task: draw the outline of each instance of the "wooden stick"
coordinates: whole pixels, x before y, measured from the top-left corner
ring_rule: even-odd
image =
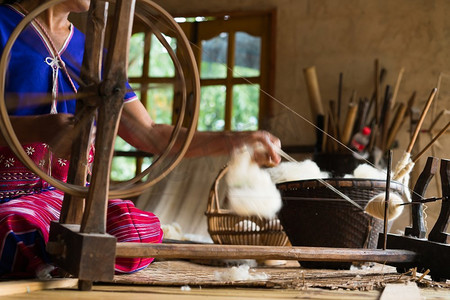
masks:
[[[385,250],[387,249],[388,219],[387,214],[389,209],[390,191],[391,174],[392,162],[392,150],[389,151],[387,166],[386,190],[385,194],[385,198],[384,219],[384,224],[383,239],[384,237],[383,249]]]
[[[419,160],[422,155],[436,142],[438,138],[444,134],[450,126],[450,120],[445,127],[429,142],[412,160],[415,163]]]
[[[398,107],[394,118],[390,128],[389,131],[386,144],[386,149],[390,149],[391,148],[395,138],[404,120],[405,115],[407,108],[407,107],[404,103],[400,103]]]
[[[422,112],[413,135],[406,151],[407,153],[411,153],[411,152],[416,140],[421,127],[427,113],[436,94],[437,90],[436,88],[433,88]]]
[[[336,121],[338,117],[336,112],[335,101],[330,99],[329,104],[329,108],[328,127],[328,131],[330,135],[339,140],[340,140],[339,127]],[[338,148],[338,145],[331,138],[328,143],[328,146],[330,150],[330,152],[336,152]]]
[[[314,122],[316,120],[318,115],[325,115],[324,110],[322,103],[320,92],[315,66],[312,66],[304,69],[304,74],[308,93]]]
[[[396,99],[397,97],[400,84],[401,81],[403,76],[404,70],[404,68],[402,67],[397,78],[396,84],[394,88],[394,91],[392,97],[391,108],[393,108],[395,104]]]
[[[388,84],[386,87],[385,96],[381,113],[380,120],[381,131],[380,134],[381,139],[379,141],[379,148],[383,150],[386,148],[386,143],[388,132],[388,128],[390,119],[391,105],[392,98],[390,94],[390,87]]]
[[[347,145],[350,141],[353,130],[354,125],[358,108],[358,104],[350,103],[348,109],[344,126],[341,136],[341,142]]]
[[[271,246],[224,245],[214,244],[169,244],[129,243],[117,243],[116,252],[116,257],[148,257],[172,259],[252,259],[266,260],[269,259],[292,260],[315,261],[342,262],[364,262],[366,261],[384,263],[401,262],[413,262],[419,257],[416,252],[405,250],[396,250],[340,248],[322,247],[299,247],[281,246],[277,247]]]
[[[410,97],[407,102],[407,109],[405,117],[407,117],[411,115],[411,111],[414,105],[416,98],[416,91],[414,91]]]
[[[376,124],[379,125],[379,104],[380,94],[379,90],[380,86],[380,71],[379,62],[377,58],[375,61],[375,96],[374,103],[375,101],[374,113]]]
[[[358,108],[356,120],[355,122],[353,134],[362,130],[366,125],[366,119],[369,106],[369,102],[367,98],[363,99],[358,100]]]
[[[325,120],[325,114],[321,98],[319,86],[317,78],[316,70],[314,66],[303,69],[308,93],[314,122],[316,122],[317,129],[316,130],[316,151],[320,152],[322,149],[324,135],[323,132]]]

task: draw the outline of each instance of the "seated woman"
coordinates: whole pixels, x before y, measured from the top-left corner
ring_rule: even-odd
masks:
[[[11,112],[11,121],[26,152],[34,162],[58,179],[66,180],[69,162],[68,155],[71,144],[70,133],[74,125],[75,100],[55,101],[64,94],[76,93],[80,85],[69,74],[79,74],[84,50],[84,35],[69,22],[68,17],[71,12],[83,12],[89,9],[89,0],[66,0],[43,13],[24,30],[12,48],[5,88],[6,101],[17,103],[20,108]],[[45,250],[45,245],[48,240],[50,221],[58,220],[64,194],[47,183],[28,170],[10,150],[4,138],[0,135],[0,277],[20,277],[48,276],[53,267]],[[117,237],[118,242],[160,243],[163,235],[158,218],[152,213],[138,210],[130,200],[109,200],[107,215],[107,232]],[[123,111],[120,121],[118,134],[129,143],[139,149],[154,154],[160,153],[162,145],[166,145],[170,137],[173,127],[169,125],[155,124],[133,92],[125,94]],[[259,157],[260,162],[270,161],[273,165],[279,163],[280,158],[273,147],[280,147],[280,140],[265,131],[235,133],[217,132],[196,132],[186,155],[191,157],[204,155],[229,154],[234,148],[246,143],[260,142],[266,147],[268,156]],[[26,14],[46,0],[11,0],[0,6],[0,55],[13,30]],[[148,258],[116,259],[116,273],[135,272],[148,266],[152,260]],[[36,106],[26,105],[34,95],[53,94],[52,104]]]

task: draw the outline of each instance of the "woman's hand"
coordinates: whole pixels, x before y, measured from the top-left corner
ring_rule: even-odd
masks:
[[[266,131],[259,130],[261,131],[248,132],[249,136],[246,142],[250,145],[255,145],[254,149],[253,160],[261,166],[272,167],[280,164],[281,158],[277,150],[281,148],[281,142],[278,138]]]

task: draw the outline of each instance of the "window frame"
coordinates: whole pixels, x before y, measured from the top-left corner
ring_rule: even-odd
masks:
[[[225,112],[225,131],[230,131],[231,127],[233,100],[233,87],[237,85],[246,85],[259,84],[259,100],[258,129],[270,130],[270,120],[273,116],[273,102],[270,95],[274,95],[274,84],[275,80],[274,73],[270,71],[275,69],[275,54],[276,40],[275,36],[276,20],[276,10],[264,10],[266,11],[243,12],[200,13],[195,16],[191,15],[175,16],[174,17],[192,18],[198,16],[207,16],[215,19],[212,21],[178,23],[194,46],[192,48],[200,71],[201,61],[201,41],[218,35],[223,32],[228,32],[229,38],[227,57],[227,78],[213,79],[200,79],[200,87],[222,85],[226,87]],[[245,32],[253,36],[261,37],[260,75],[253,77],[234,77],[233,73],[235,46],[235,32]],[[144,31],[142,26],[135,21],[133,28],[133,33],[144,32],[144,47],[143,70],[141,77],[129,77],[130,84],[138,84],[142,91],[146,91],[151,84],[173,84],[175,96],[177,87],[174,77],[151,77],[149,73],[150,63],[151,33]],[[141,172],[144,158],[150,156],[138,151],[115,151],[114,157],[136,157],[136,175]],[[176,122],[181,101],[174,96],[172,112],[172,125]],[[149,101],[146,93],[140,93],[140,100],[147,109]]]

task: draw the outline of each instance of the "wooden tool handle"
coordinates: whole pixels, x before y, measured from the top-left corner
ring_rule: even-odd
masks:
[[[352,134],[358,108],[358,105],[354,104],[349,104],[348,110],[345,121],[344,127],[341,136],[342,140],[342,144],[343,143],[347,145],[350,141],[351,135]]]
[[[394,88],[394,91],[392,96],[392,100],[390,105],[392,105],[389,107],[393,108],[395,104],[398,93],[399,88],[400,84],[401,81],[403,76],[404,70],[404,68],[402,67],[397,78],[396,84]]]
[[[422,111],[421,115],[418,122],[415,130],[412,137],[409,145],[406,151],[407,153],[411,153],[413,147],[426,115],[430,107],[432,102],[434,99],[437,92],[437,88],[433,88],[428,99],[424,108]]]
[[[324,115],[324,109],[322,103],[319,86],[317,78],[316,70],[314,66],[312,66],[304,69],[304,74],[308,93],[312,112],[313,116],[313,120],[317,120],[317,115]]]
[[[404,103],[400,103],[395,115],[394,120],[389,130],[386,145],[386,149],[390,149],[399,130],[401,125],[403,122],[407,107]]]

